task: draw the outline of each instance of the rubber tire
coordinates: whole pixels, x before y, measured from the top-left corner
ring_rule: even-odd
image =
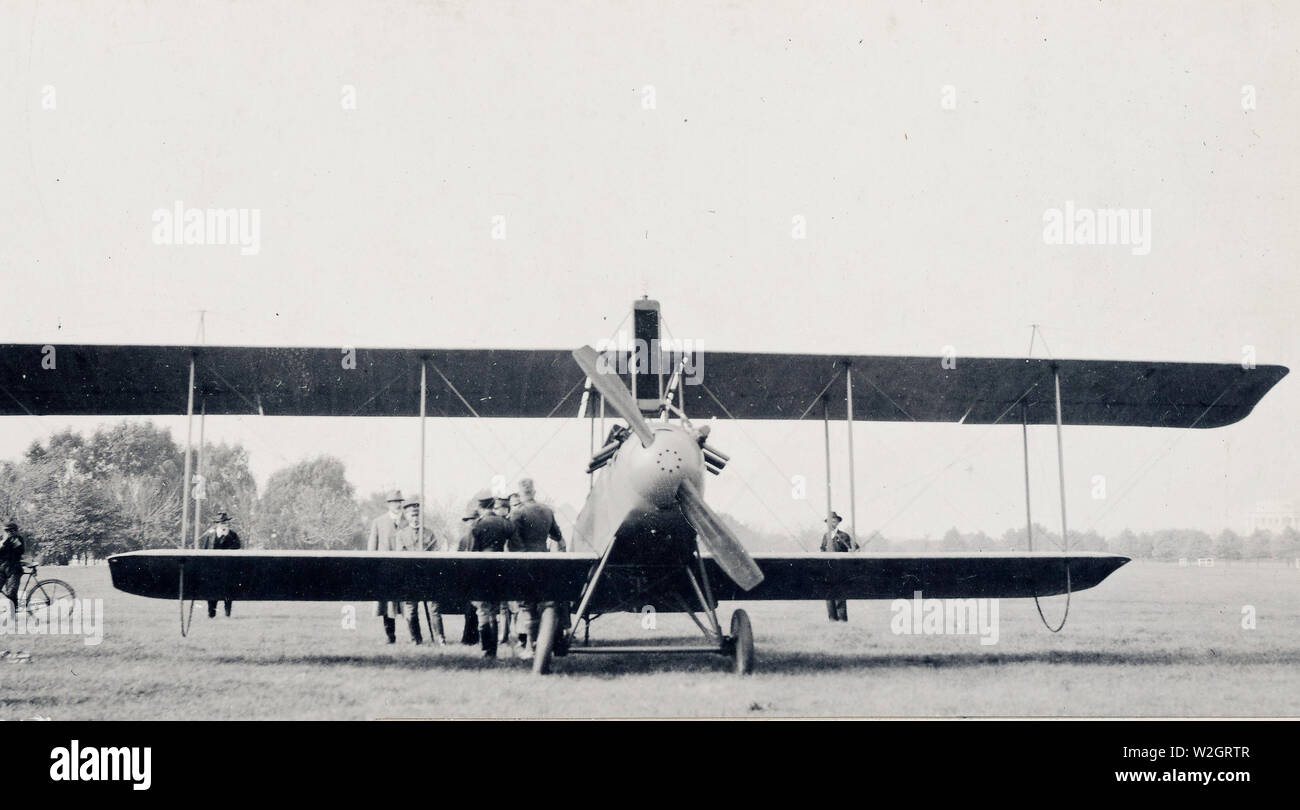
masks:
[[[48,598],[48,606],[52,607],[58,602],[67,600],[72,603],[71,611],[77,607],[75,591],[71,586],[62,580],[54,579],[43,579],[36,583],[28,592],[24,604],[24,608],[29,614],[33,607],[32,597],[36,596],[38,591],[42,594],[42,598],[38,600],[36,607],[40,606],[41,602]]]
[[[753,671],[755,658],[752,628],[748,615],[743,609],[738,609],[732,615],[730,640],[733,650],[734,672],[739,675],[747,675]]]
[[[532,671],[537,675],[549,674],[551,670],[551,660],[556,640],[558,621],[557,609],[553,606],[548,606],[543,609],[540,617],[538,633],[535,643]]]

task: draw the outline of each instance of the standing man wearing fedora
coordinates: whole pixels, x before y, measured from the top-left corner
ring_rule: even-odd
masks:
[[[833,511],[826,521],[828,529],[822,539],[821,548],[823,552],[841,553],[859,550],[859,546],[850,535],[837,529],[843,518]],[[847,600],[830,598],[826,600],[829,621],[848,621],[847,614]]]
[[[240,549],[242,544],[239,535],[229,526],[232,520],[225,511],[218,513],[213,526],[201,537],[201,548],[213,550],[233,550]],[[207,602],[209,618],[216,618],[217,600],[211,600]],[[232,601],[227,599],[224,603],[224,616],[231,617]]]
[[[391,490],[386,497],[387,513],[374,519],[369,527],[367,548],[371,551],[394,552],[403,550],[401,534],[407,523],[402,513],[403,498],[399,490]],[[382,618],[388,644],[396,643],[396,617],[404,615],[403,603],[396,601],[381,601],[376,603],[376,615]],[[422,642],[418,621],[418,615],[412,610],[407,618],[412,640],[417,644]]]

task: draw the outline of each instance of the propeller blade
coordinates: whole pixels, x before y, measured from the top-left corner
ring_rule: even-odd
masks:
[[[619,377],[611,372],[601,368],[598,354],[591,346],[584,346],[571,352],[575,360],[590,380],[593,386],[604,398],[619,416],[625,420],[644,446],[649,446],[653,441],[653,431],[641,412],[630,392]]]
[[[699,490],[690,479],[683,479],[678,492],[678,499],[687,518],[722,570],[744,590],[749,591],[764,579],[762,572],[743,546],[704,501]]]

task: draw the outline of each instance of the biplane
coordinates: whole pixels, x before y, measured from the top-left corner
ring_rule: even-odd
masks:
[[[839,355],[709,351],[705,359],[662,345],[658,302],[634,302],[634,348],[557,350],[271,348],[224,346],[11,345],[0,348],[5,383],[0,413],[44,415],[189,415],[213,415],[421,417],[421,495],[424,417],[574,418],[609,407],[621,421],[588,461],[591,489],[574,527],[577,551],[555,553],[206,551],[187,547],[188,494],[178,548],[123,553],[108,560],[115,588],[146,597],[185,600],[421,601],[528,600],[544,604],[532,670],[546,674],[557,656],[588,653],[680,652],[722,654],[743,675],[755,667],[753,629],[744,608],[734,610],[724,630],[719,603],[755,600],[909,599],[918,591],[932,598],[1035,598],[1091,589],[1129,560],[1117,554],[1032,549],[1027,439],[1025,445],[1027,522],[1031,549],[999,553],[750,553],[704,499],[706,478],[724,472],[730,457],[713,445],[709,427],[727,419],[802,420],[820,403],[822,421],[848,420],[851,482],[854,421],[945,422],[978,425],[1056,425],[1063,539],[1067,537],[1060,435],[1065,424],[1209,429],[1242,420],[1288,370],[1282,366],[1168,362]],[[679,647],[593,646],[576,640],[578,628],[609,612],[646,609],[687,614],[703,634],[703,644]],[[828,392],[842,378],[844,398]]]

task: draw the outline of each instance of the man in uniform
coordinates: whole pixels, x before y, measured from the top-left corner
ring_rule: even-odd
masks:
[[[387,513],[374,519],[369,527],[367,548],[371,551],[392,552],[404,550],[399,539],[399,533],[406,525],[402,510],[403,499],[399,490],[391,490],[386,497]],[[396,643],[396,617],[404,614],[404,604],[396,601],[381,601],[376,604],[376,615],[382,617],[388,644]],[[423,642],[418,622],[418,616],[412,608],[406,616],[412,641],[417,644]]]
[[[14,520],[10,519],[4,525],[0,533],[0,590],[9,601],[13,612],[11,615],[16,619],[18,608],[18,591],[23,573],[22,558],[25,548],[24,542],[20,535],[18,526]]]
[[[829,530],[823,535],[821,547],[822,552],[841,553],[860,550],[858,544],[846,533],[837,529],[843,518],[833,511],[826,521]],[[829,621],[842,621],[847,622],[847,599],[826,599]]]
[[[562,532],[555,519],[554,512],[550,507],[535,500],[535,486],[532,479],[526,478],[519,482],[520,504],[510,513],[510,520],[514,524],[518,537],[518,542],[507,550],[530,552],[565,551],[565,543]],[[518,601],[511,603],[511,611],[517,615],[516,630],[520,644],[519,657],[526,659],[532,657],[540,622],[541,611],[552,603]]]
[[[512,620],[517,611],[514,602],[500,602],[498,606],[497,620],[496,624],[498,631],[498,645],[503,644],[508,640],[512,625]],[[510,516],[511,504],[508,497],[495,497],[493,502],[492,513],[507,520]],[[510,547],[505,550],[515,550]]]
[[[200,543],[201,549],[224,550],[234,550],[241,549],[242,545],[239,535],[230,527],[231,519],[225,511],[218,513],[213,526],[203,534]],[[217,601],[209,600],[207,604],[209,618],[216,618]],[[231,617],[232,600],[224,600],[224,612],[226,617]]]
[[[406,551],[423,551],[436,550],[437,540],[433,531],[422,524],[420,496],[412,496],[403,503],[403,514],[406,524],[399,532],[399,545]],[[440,646],[446,646],[446,641],[442,618],[437,601],[425,601],[429,615],[430,628],[434,643]],[[406,603],[415,623],[418,628],[419,618],[418,612],[420,602]]]
[[[517,542],[514,524],[494,512],[495,499],[489,492],[480,492],[478,500],[479,516],[471,530],[474,552],[503,552],[510,543]],[[499,607],[497,601],[477,600],[474,604],[477,614],[481,647],[485,658],[495,659],[498,645],[496,618]]]

